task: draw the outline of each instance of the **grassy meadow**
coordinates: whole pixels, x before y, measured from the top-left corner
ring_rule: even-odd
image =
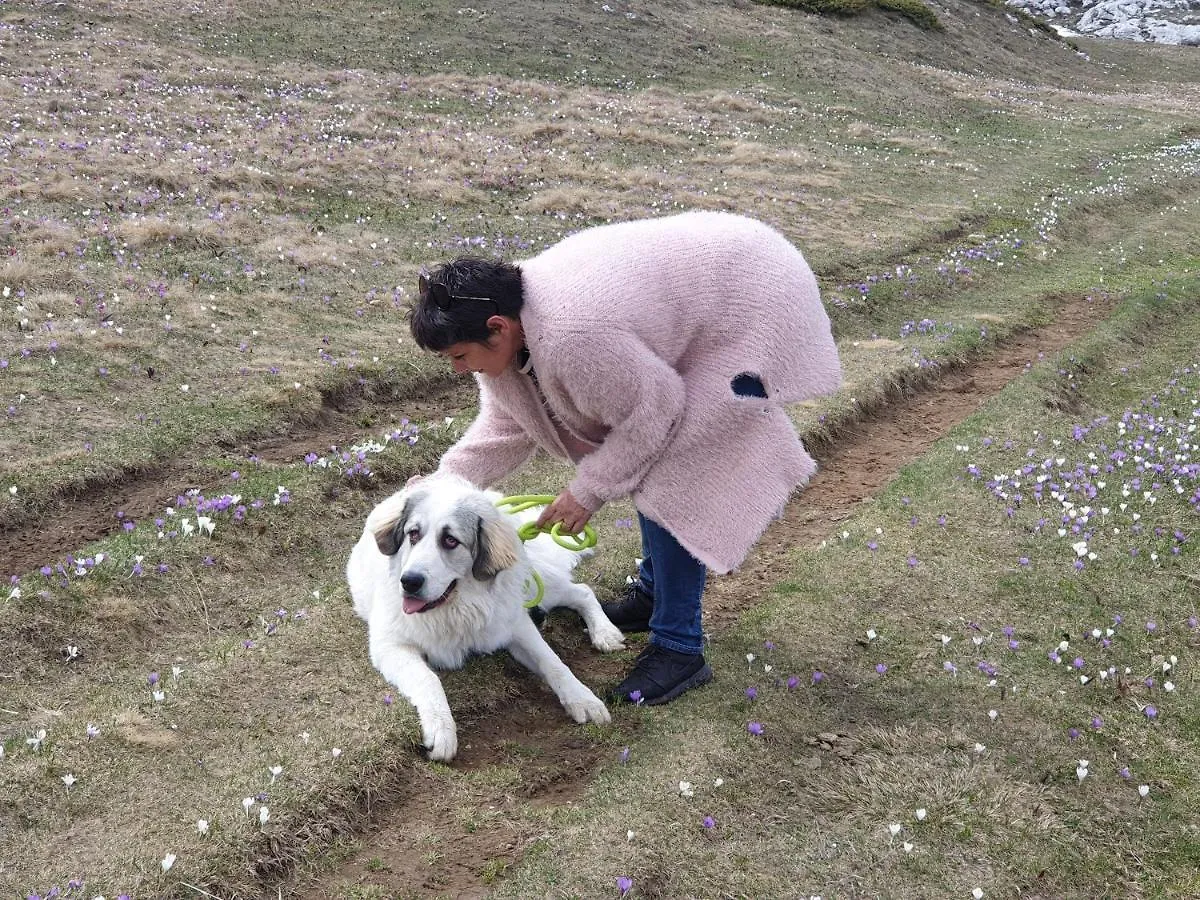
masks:
[[[0,2],[0,714],[0,897],[661,897],[1191,897],[1198,896],[1200,520],[1200,58],[1193,49],[1062,40],[988,2],[797,8],[758,3],[375,3]],[[838,394],[793,410],[798,429],[822,458],[946,375],[983,369],[1017,338],[1060,329],[1067,308],[1087,313],[1064,350],[1031,356],[1020,374],[809,543],[788,530],[806,496],[765,536],[746,572],[713,580],[707,611],[715,683],[665,708],[619,707],[609,728],[573,726],[546,689],[501,655],[444,676],[463,751],[450,766],[423,760],[415,714],[371,668],[342,574],[370,506],[436,461],[474,414],[472,386],[412,346],[403,314],[422,267],[468,251],[520,260],[587,226],[696,208],[734,210],[772,223],[802,248],[820,278],[847,376]],[[603,599],[620,588],[638,550],[627,501],[598,513],[599,550],[583,569]],[[567,614],[546,622],[547,639],[595,690],[616,682],[641,645],[601,658]],[[508,493],[557,491],[570,473],[542,458],[500,486]]]

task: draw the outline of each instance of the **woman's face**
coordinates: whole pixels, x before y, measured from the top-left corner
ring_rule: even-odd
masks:
[[[501,375],[512,363],[524,340],[519,322],[502,316],[493,316],[488,323],[491,333],[486,343],[470,341],[456,343],[438,353],[451,361],[456,374],[464,374],[468,372],[477,372],[494,377]]]

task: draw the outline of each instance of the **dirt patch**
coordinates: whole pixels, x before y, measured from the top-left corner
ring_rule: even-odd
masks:
[[[374,842],[339,865],[336,873],[337,893],[327,893],[321,882],[291,889],[283,885],[263,891],[262,897],[431,897],[476,898],[486,895],[488,882],[498,876],[524,849],[525,836],[506,826],[511,817],[503,811],[518,802],[515,798],[487,798],[472,807],[448,799],[444,785],[432,772],[414,772],[404,800],[372,805],[369,821],[385,825]],[[385,893],[378,888],[388,884],[397,886]]]
[[[552,691],[516,663],[507,660],[503,675],[520,688],[498,709],[454,710],[461,743],[452,767],[464,773],[501,769],[515,773],[497,788],[484,790],[472,806],[449,800],[444,786],[431,777],[424,790],[373,810],[372,820],[383,824],[336,871],[306,885],[267,891],[264,896],[344,897],[349,896],[472,898],[487,896],[489,884],[520,859],[537,835],[511,824],[520,818],[506,812],[528,802],[536,806],[563,806],[581,798],[601,757],[601,751],[564,713]],[[564,648],[553,632],[582,629],[582,622],[571,613],[556,613],[546,628],[548,638],[571,668],[587,670],[594,679],[616,681],[628,662],[622,658],[600,655],[581,643]]]

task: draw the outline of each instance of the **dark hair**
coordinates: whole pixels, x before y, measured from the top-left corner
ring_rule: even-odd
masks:
[[[490,334],[486,322],[495,314],[518,320],[523,303],[521,272],[517,265],[500,261],[466,256],[438,266],[426,276],[430,285],[443,287],[444,291],[431,290],[421,294],[411,307],[409,323],[413,338],[421,349],[441,351],[459,342],[486,342]]]

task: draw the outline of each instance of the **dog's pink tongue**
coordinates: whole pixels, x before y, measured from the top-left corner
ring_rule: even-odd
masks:
[[[403,609],[406,614],[411,614],[421,612],[424,610],[427,604],[423,599],[416,597],[405,595],[403,598]]]

